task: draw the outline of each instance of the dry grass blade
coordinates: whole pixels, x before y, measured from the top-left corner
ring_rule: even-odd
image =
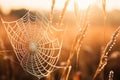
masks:
[[[70,72],[72,67],[70,65],[68,71],[68,72],[65,80],[68,80]]]
[[[64,7],[60,15],[59,22],[58,21],[58,26],[60,26],[63,20],[64,15],[69,2],[69,0],[66,0],[65,5],[64,3]]]
[[[50,15],[50,24],[52,24],[53,14],[53,12],[55,4],[55,0],[52,0],[51,10]]]
[[[68,62],[70,65],[69,61],[70,62],[76,50],[78,51],[78,48],[80,48],[82,42],[85,36],[86,30],[87,32],[88,25],[86,25],[83,29],[78,32],[73,44],[72,48],[71,49],[70,56],[68,60]]]
[[[106,0],[102,0],[102,7],[104,15],[104,28],[106,25],[106,21],[107,17],[106,12]],[[104,30],[104,35],[105,33],[105,28]],[[105,35],[104,38],[105,40]]]
[[[114,75],[114,71],[112,69],[109,73],[109,79],[107,80],[113,80]]]
[[[67,67],[70,66],[71,66],[71,62],[72,59],[76,51],[77,53],[77,57],[76,61],[78,64],[78,57],[81,46],[83,40],[85,36],[86,32],[88,28],[88,25],[85,20],[83,27],[82,25],[82,29],[79,30],[73,42],[72,49],[71,47],[70,55],[67,61]],[[75,11],[74,9],[75,13],[76,19],[78,19],[78,5],[76,1],[76,0],[75,1],[74,5],[75,9],[74,7]],[[65,67],[65,69],[62,76],[66,74],[65,73],[67,69]],[[84,17],[87,17],[88,12],[89,8],[89,6],[86,13],[86,16]],[[78,23],[79,25],[79,21],[77,21]],[[69,75],[68,73],[67,76]],[[80,24],[79,26],[81,26]],[[87,18],[85,18],[85,19],[86,19]],[[72,68],[73,67],[71,67],[71,68]]]
[[[106,15],[106,0],[102,0],[102,5],[104,13],[105,17]]]
[[[74,0],[74,11],[76,18],[77,23],[78,21],[78,12],[79,14],[78,2],[77,0]]]
[[[78,65],[78,61],[80,49],[84,38],[86,34],[88,28],[88,24],[87,23],[85,27],[83,27],[83,30],[82,30],[80,35],[78,35],[76,47],[77,57],[77,63]]]
[[[68,58],[66,66],[68,67],[69,65],[69,67],[72,65],[70,65],[73,57],[75,53],[76,50],[77,54],[78,55],[81,47],[82,42],[85,36],[88,26],[88,23],[83,29],[78,32],[76,37],[74,41],[71,49],[69,58]],[[64,76],[67,69],[66,67],[62,75],[62,78]],[[69,74],[66,75],[69,76]],[[77,48],[78,48],[78,49],[77,50]],[[78,57],[79,56],[77,56],[77,57]],[[77,60],[78,62],[78,59]],[[71,67],[71,68],[72,68],[73,67]]]
[[[118,36],[120,32],[120,27],[116,28],[118,29],[113,33],[113,35],[111,39],[106,46],[101,57],[99,65],[94,75],[93,80],[99,75],[97,74],[101,74],[100,73],[104,68],[107,64],[108,59],[108,55],[111,51],[114,45],[115,45],[116,39]]]
[[[74,0],[74,11],[77,23],[78,24],[80,24],[78,26],[82,26],[82,30],[78,32],[77,36],[76,37],[76,41],[74,42],[75,44],[74,48],[75,48],[77,55],[76,63],[78,64],[78,59],[80,50],[82,43],[83,40],[86,34],[88,27],[87,19],[89,10],[90,8],[90,4],[88,7],[85,14],[84,18],[79,17],[83,20],[81,21],[80,22],[78,18],[79,18],[78,2],[77,1],[79,0]],[[81,24],[82,24],[83,25],[81,25]]]

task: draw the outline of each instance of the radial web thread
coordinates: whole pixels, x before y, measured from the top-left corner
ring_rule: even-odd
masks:
[[[59,59],[60,54],[61,50],[61,45],[63,44],[59,42],[58,38],[53,38],[49,37],[49,33],[47,32],[51,31],[48,29],[51,29],[50,26],[49,26],[46,18],[42,16],[38,16],[37,13],[33,14],[32,13],[28,11],[23,17],[15,21],[9,22],[5,22],[7,21],[2,20],[3,23],[9,39],[12,45],[14,51],[19,61],[21,66],[22,66],[24,70],[33,75],[39,78],[40,80],[40,78],[48,76],[57,66],[56,66]]]

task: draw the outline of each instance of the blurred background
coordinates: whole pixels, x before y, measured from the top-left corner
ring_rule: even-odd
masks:
[[[100,58],[102,52],[107,43],[110,39],[112,35],[112,34],[119,25],[120,27],[120,9],[119,0],[106,0],[106,11],[107,9],[106,16],[107,18],[104,26],[104,13],[101,6],[102,4],[101,0],[80,0],[78,1],[79,9],[79,13],[82,14],[86,13],[86,10],[89,5],[89,3],[91,4],[89,19],[87,19],[89,22],[89,28],[88,28],[86,37],[84,39],[79,56],[79,63],[75,64],[76,55],[73,56],[72,65],[72,69],[70,73],[69,80],[92,80],[92,78],[98,65]],[[0,80],[38,80],[37,78],[24,71],[17,60],[14,52],[2,23],[0,19]],[[44,14],[44,16],[45,16],[49,19],[50,10],[51,6],[52,0],[0,0],[0,18],[1,18],[6,21],[14,21],[22,17],[27,11],[28,10],[34,11],[34,10]],[[73,42],[80,27],[77,26],[76,23],[74,12],[74,0],[70,0],[69,4],[62,23],[63,27],[66,31],[63,40],[63,44],[60,58],[59,62],[63,63],[67,63],[66,62],[70,54],[70,52]],[[98,78],[98,80],[108,80],[108,78],[110,70],[114,70],[114,80],[119,80],[120,78],[120,38],[118,37],[116,44],[112,50],[111,54],[109,56],[110,58],[107,65],[104,70]],[[57,24],[60,13],[64,6],[65,0],[56,0],[56,4],[55,5],[53,23]],[[50,75],[53,77],[43,78],[40,80],[58,80],[61,78],[62,70],[57,70]],[[76,65],[78,65],[80,69],[76,69]]]

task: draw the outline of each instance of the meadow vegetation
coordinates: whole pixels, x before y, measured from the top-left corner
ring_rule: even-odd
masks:
[[[58,11],[54,9],[56,0],[53,0],[50,12],[46,11],[44,11],[45,16],[49,19],[50,23],[50,26],[54,26],[57,28],[61,28],[65,30],[65,34],[63,36],[63,42],[62,49],[58,65],[64,65],[68,67],[66,69],[66,67],[62,69],[57,69],[53,72],[47,77],[40,79],[43,80],[119,80],[120,78],[120,67],[119,63],[120,59],[120,36],[119,38],[120,29],[119,24],[120,26],[120,11],[118,10],[114,10],[107,12],[106,9],[106,0],[101,0],[104,2],[100,5],[102,5],[102,9],[96,5],[92,5],[85,11],[83,10],[79,11],[78,7],[76,2],[75,5],[74,12],[70,11],[67,11],[67,7],[69,4],[69,0],[66,0],[65,5],[64,5],[62,10]],[[37,78],[24,71],[21,67],[15,55],[12,47],[6,33],[2,23],[0,20],[0,80],[38,80]],[[2,18],[5,20],[9,21],[16,20],[23,16],[26,12],[23,8],[22,10],[18,10],[12,11],[9,15],[5,15],[0,12]],[[86,14],[84,16],[84,18],[82,14]]]

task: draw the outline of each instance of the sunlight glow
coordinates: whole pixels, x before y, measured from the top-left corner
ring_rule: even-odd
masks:
[[[42,10],[40,9],[50,10],[51,2],[53,0],[16,0],[18,1],[14,0],[0,0],[0,3],[1,9],[4,14],[8,14],[11,10],[12,9],[17,10],[18,9],[25,8],[29,9],[33,9]],[[78,0],[78,4],[81,9],[86,9],[91,2],[92,1],[94,0]],[[61,10],[63,7],[66,0],[56,0],[55,9],[57,9]],[[69,10],[73,10],[74,8],[74,0],[70,0],[69,4],[67,9]]]
[[[82,9],[87,9],[89,5],[94,3],[94,0],[77,0],[79,8]]]
[[[4,14],[8,14],[11,10],[15,10],[24,8],[34,10],[38,9],[36,10],[43,10],[41,9],[49,10],[50,8],[50,0],[0,0],[0,8]]]
[[[4,14],[8,14],[11,10],[15,10],[25,8],[35,10],[39,10],[43,9],[46,10],[50,10],[50,8],[52,0],[0,0],[0,9]],[[78,2],[79,9],[87,9],[87,7],[91,4],[95,3],[95,1],[98,1],[98,0],[75,0]],[[107,1],[106,8],[109,10],[115,9],[119,9],[120,8],[119,1],[117,0],[105,0]],[[57,9],[62,10],[65,2],[67,0],[56,0],[55,9]],[[67,10],[74,10],[74,0],[70,0],[69,5],[68,4]],[[97,3],[99,2],[96,3],[99,5],[101,5],[101,2]],[[103,0],[99,0],[100,1],[101,1]]]

